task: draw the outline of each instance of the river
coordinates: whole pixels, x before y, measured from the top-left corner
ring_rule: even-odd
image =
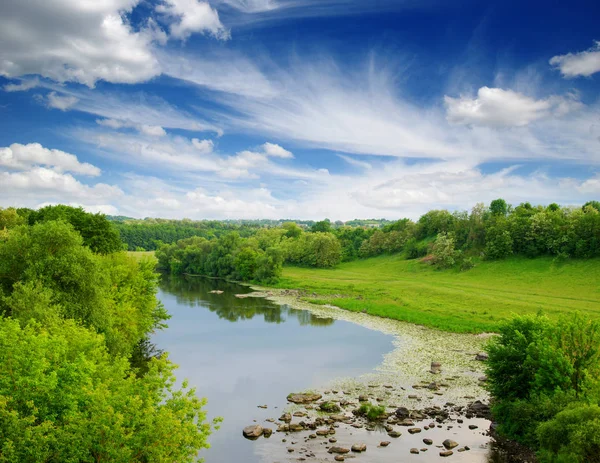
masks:
[[[237,298],[234,294],[249,293],[249,288],[224,281],[193,277],[177,277],[163,276],[158,296],[172,316],[168,329],[156,333],[152,340],[158,348],[168,352],[171,360],[178,364],[177,377],[181,380],[185,378],[196,388],[198,395],[209,399],[206,408],[209,417],[221,416],[223,420],[219,430],[210,436],[211,448],[200,453],[207,463],[261,463],[298,460],[299,454],[286,454],[286,443],[282,443],[283,433],[274,433],[271,438],[252,442],[243,438],[240,431],[254,422],[277,429],[277,424],[264,421],[270,418],[276,420],[289,406],[285,398],[289,393],[310,390],[322,391],[333,383],[344,384],[344,378],[366,377],[374,372],[397,347],[398,337],[360,324],[278,304],[262,298]],[[423,447],[422,436],[403,436],[375,456],[374,450],[356,461],[396,461],[399,452],[406,453],[406,461],[437,461],[439,457],[435,448],[427,455],[408,455],[408,448],[415,446]],[[469,443],[473,451],[454,455],[450,460],[465,462],[488,462],[488,439],[480,432],[460,433],[462,443]],[[379,430],[372,432],[363,431],[359,438],[373,448],[380,440],[391,440]],[[433,429],[426,437],[443,438],[441,429]],[[325,454],[308,461],[333,461],[333,457]],[[352,439],[352,432],[339,429],[338,437]],[[481,420],[473,420],[483,427],[488,425]],[[223,291],[219,295],[210,291]]]

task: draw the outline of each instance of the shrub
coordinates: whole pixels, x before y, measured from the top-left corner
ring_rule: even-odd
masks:
[[[537,433],[541,447],[540,456],[542,462],[555,463],[600,463],[600,409],[599,405],[577,404],[562,411],[549,421],[538,426]]]
[[[453,236],[445,233],[440,233],[435,240],[432,250],[432,264],[440,269],[445,269],[453,267],[455,265],[458,253],[455,249],[455,244]]]

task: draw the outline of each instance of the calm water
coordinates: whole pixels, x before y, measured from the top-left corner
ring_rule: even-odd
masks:
[[[309,312],[279,306],[263,299],[255,298],[238,299],[233,295],[250,292],[248,288],[218,280],[164,276],[158,296],[172,316],[168,329],[155,335],[153,341],[159,348],[169,352],[171,360],[180,365],[177,375],[180,379],[187,378],[197,389],[199,395],[208,398],[207,413],[211,416],[222,416],[224,420],[220,430],[210,437],[212,448],[202,453],[207,463],[263,462],[255,453],[257,444],[241,437],[241,430],[255,419],[262,421],[267,417],[278,418],[286,405],[287,393],[325,386],[333,378],[358,376],[371,371],[381,362],[383,354],[392,350],[392,337],[344,321],[318,318]],[[223,295],[211,294],[210,290],[223,290]],[[269,407],[265,410],[256,407],[265,404]]]

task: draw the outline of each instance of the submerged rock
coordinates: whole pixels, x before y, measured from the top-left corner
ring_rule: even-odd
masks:
[[[344,448],[345,447],[332,446],[328,451],[328,453],[342,454],[346,454],[350,452],[350,449]]]
[[[475,360],[480,361],[487,361],[489,357],[487,353],[485,352],[481,352],[476,355]]]

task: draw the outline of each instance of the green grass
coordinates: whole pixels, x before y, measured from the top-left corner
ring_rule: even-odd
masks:
[[[311,302],[334,305],[348,310],[365,312],[373,315],[406,321],[455,332],[475,332],[496,331],[499,322],[518,314],[534,314],[541,311],[552,318],[577,310],[593,318],[600,318],[600,259],[572,260],[555,264],[552,258],[512,258],[504,261],[478,262],[475,268],[465,272],[452,270],[440,271],[416,260],[404,260],[400,254],[361,260],[342,264],[334,269],[321,269],[286,267],[278,287],[303,289],[317,294],[306,299]]]
[[[153,257],[154,255],[154,251],[126,251],[127,255],[130,257],[132,257],[138,261],[144,259],[142,258]]]

